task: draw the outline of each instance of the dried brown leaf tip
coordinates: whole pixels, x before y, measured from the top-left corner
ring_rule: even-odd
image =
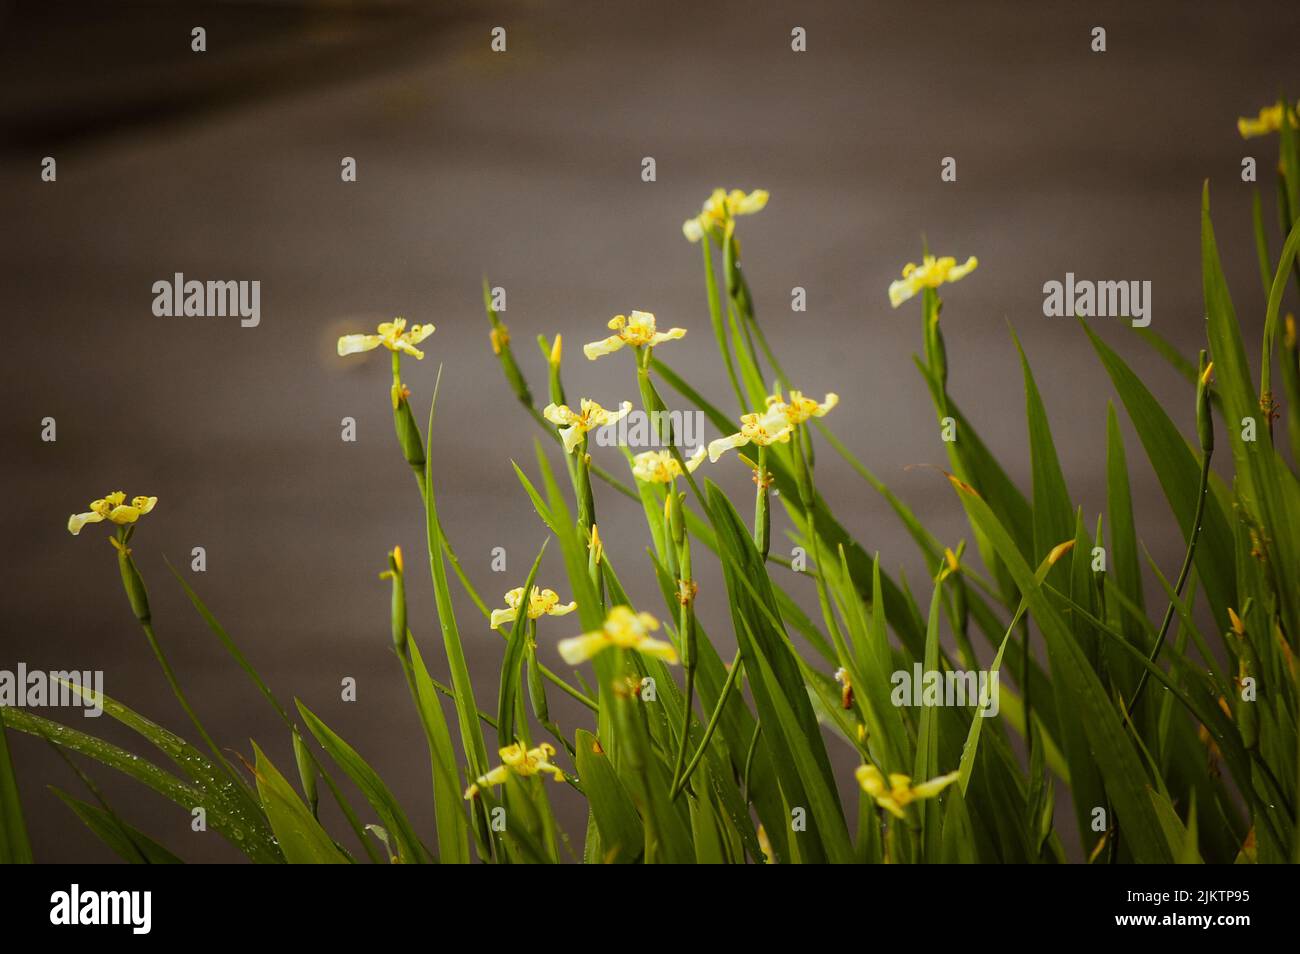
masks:
[[[981,499],[979,493],[970,485],[963,481],[954,474],[944,471],[945,475],[953,486],[959,491]]]

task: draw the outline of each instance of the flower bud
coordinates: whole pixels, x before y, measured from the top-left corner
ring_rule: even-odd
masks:
[[[147,624],[151,622],[151,612],[146,589],[142,579],[125,546],[118,546],[119,567],[124,588],[133,611],[138,621]]]
[[[1197,430],[1200,447],[1203,453],[1208,454],[1213,451],[1214,441],[1213,419],[1210,398],[1209,382],[1213,367],[1213,362],[1207,360],[1207,353],[1202,349],[1199,358],[1199,374],[1197,386]]]
[[[380,577],[392,579],[391,616],[391,631],[394,647],[401,656],[405,657],[407,650],[407,609],[404,579],[404,564],[400,547],[395,547],[388,557],[389,569]]]
[[[415,420],[408,400],[402,395],[394,408],[394,419],[397,436],[405,459],[413,470],[420,474],[424,474],[426,462],[422,436],[418,425]]]
[[[485,278],[483,288],[485,309],[490,322],[490,340],[493,351],[512,390],[519,401],[527,407],[531,407],[533,403],[531,393],[511,349],[509,331],[492,306],[491,291]]]
[[[1049,565],[1055,565],[1063,556],[1071,551],[1075,545],[1076,540],[1069,540],[1055,546],[1049,553],[1048,558]]]

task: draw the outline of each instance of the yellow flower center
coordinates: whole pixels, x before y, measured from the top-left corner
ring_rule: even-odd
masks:
[[[613,644],[621,648],[635,648],[644,640],[648,638],[650,633],[658,629],[658,621],[646,613],[636,614],[626,607],[616,607],[611,613],[604,626],[604,633]]]
[[[799,391],[791,391],[790,400],[785,407],[785,413],[788,420],[793,424],[803,423],[813,416],[820,406],[816,400],[804,397]]]

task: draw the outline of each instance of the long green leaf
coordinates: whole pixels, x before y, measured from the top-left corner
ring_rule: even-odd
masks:
[[[1098,338],[1086,324],[1081,322],[1126,409],[1186,540],[1190,533],[1196,505],[1200,467],[1194,454],[1167,414],[1138,377],[1118,355]],[[1227,607],[1236,605],[1232,536],[1222,509],[1212,495],[1207,499],[1195,564],[1216,619],[1227,619]]]
[[[257,745],[253,742],[257,788],[264,810],[287,861],[292,864],[345,864],[350,861],[337,847],[289,783]]]
[[[772,627],[763,612],[776,614],[775,602],[762,561],[741,519],[719,488],[710,481],[706,482],[710,518],[722,550],[734,624],[768,745],[777,763],[777,775],[791,809],[803,809],[809,817],[808,831],[795,835],[803,860],[851,861],[852,852],[831,767],[797,662],[788,646],[788,639]],[[744,584],[756,586],[767,605],[760,611]]]
[[[51,785],[50,790],[74,812],[81,821],[115,853],[129,863],[138,864],[183,864],[182,860],[150,837],[124,822],[106,809],[80,800]]]
[[[520,740],[515,730],[518,713],[516,703],[521,677],[521,666],[525,651],[529,617],[528,612],[530,597],[549,537],[542,545],[524,583],[518,611],[513,622],[501,668],[498,707],[497,728],[500,746],[505,747]]]
[[[410,824],[405,813],[381,778],[361,756],[299,700],[295,700],[298,710],[309,730],[322,747],[358,787],[372,807],[379,815],[385,828],[396,841],[399,858],[405,863],[426,863],[432,860]]]
[[[1067,693],[1073,710],[1082,722],[1126,840],[1138,862],[1169,862],[1171,858],[1166,842],[1157,836],[1158,822],[1145,789],[1146,770],[1098,679],[1069,630],[1019,552],[1017,546],[985,501],[967,489],[958,487],[958,493],[971,519],[983,529],[1015,580],[1047,642],[1059,693]]]
[[[51,742],[69,751],[85,755],[132,778],[179,805],[188,813],[199,807],[205,808],[207,828],[221,835],[257,863],[278,863],[284,860],[278,849],[259,834],[266,821],[260,817],[254,819],[245,814],[230,812],[223,806],[209,804],[205,793],[197,786],[181,780],[148,760],[96,737],[38,716],[23,709],[0,707],[0,719],[9,727]]]
[[[0,864],[30,864],[33,860],[15,774],[9,751],[3,720],[0,720]]]
[[[408,637],[412,676],[416,687],[417,702],[430,751],[434,794],[434,804],[438,841],[439,860],[445,864],[466,864],[470,862],[468,841],[469,827],[464,808],[450,732],[435,685],[429,674],[414,638]]]

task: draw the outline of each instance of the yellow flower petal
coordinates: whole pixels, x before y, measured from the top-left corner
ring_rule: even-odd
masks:
[[[915,295],[917,289],[913,284],[903,280],[896,280],[890,284],[888,291],[891,306],[896,308],[902,303]]]
[[[673,664],[677,663],[678,659],[675,648],[668,642],[647,637],[640,640],[633,647],[636,651],[644,655],[658,658],[666,662]]]
[[[470,799],[476,796],[482,787],[490,787],[504,783],[510,774],[509,769],[505,764],[494,768],[483,776],[479,777],[476,783],[469,786],[464,793],[464,799]]]
[[[888,811],[897,818],[901,819],[905,819],[906,815],[903,809],[893,797],[886,795],[877,796],[875,800],[878,805]]]
[[[949,283],[957,281],[964,277],[972,271],[978,266],[978,259],[974,256],[970,256],[966,262],[962,265],[950,268],[944,280]]]
[[[658,332],[653,335],[648,344],[653,347],[670,340],[676,340],[682,338],[686,335],[686,329],[676,327],[664,332]]]
[[[603,632],[598,631],[562,640],[557,644],[557,649],[566,663],[570,665],[578,665],[591,658],[610,645]]]
[[[90,523],[97,523],[105,520],[104,516],[98,513],[92,511],[70,516],[68,522],[68,530],[74,536],[79,534],[83,526]]]
[[[701,445],[690,458],[686,459],[686,465],[688,472],[693,473],[703,462],[708,455],[707,447]]]
[[[574,449],[583,438],[585,432],[576,425],[560,428],[559,432],[565,452],[572,453]]]
[[[865,764],[858,767],[855,774],[861,788],[874,798],[884,793],[885,789],[883,778],[878,768],[872,764]]]
[[[382,339],[378,335],[353,334],[340,337],[337,344],[337,352],[339,356],[343,356],[373,350],[381,344]]]
[[[707,451],[710,462],[716,462],[724,452],[730,449],[744,446],[750,443],[750,439],[742,433],[737,433],[730,436],[713,440],[708,444]]]
[[[554,424],[559,425],[566,425],[572,423],[576,416],[566,405],[558,405],[551,403],[544,408],[542,413],[545,419]]]
[[[613,335],[599,341],[588,343],[583,346],[584,355],[590,360],[595,360],[600,357],[620,350],[625,344],[623,338],[618,335]]]
[[[503,609],[496,609],[492,611],[490,619],[490,628],[494,629],[506,623],[513,622],[517,614],[516,608],[505,608]]]
[[[612,424],[620,420],[630,413],[633,408],[631,401],[624,401],[617,412],[607,412],[607,420],[603,423]]]
[[[747,195],[739,194],[740,190],[733,190],[734,203],[729,199],[730,212],[734,215],[744,215],[756,213],[764,209],[769,199],[769,192],[760,189],[752,192]]]
[[[937,777],[911,788],[911,792],[914,798],[921,799],[933,798],[959,778],[959,770]]]
[[[138,520],[141,514],[140,510],[135,507],[127,505],[120,505],[113,508],[108,515],[108,519],[112,522],[119,525],[124,525],[134,523]]]

